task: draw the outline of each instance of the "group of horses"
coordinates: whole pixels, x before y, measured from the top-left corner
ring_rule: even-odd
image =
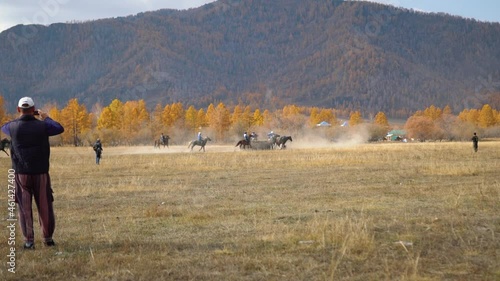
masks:
[[[240,147],[240,149],[245,149],[248,147],[252,149],[265,150],[270,150],[278,148],[281,149],[285,149],[286,147],[286,142],[289,141],[293,141],[292,137],[290,136],[285,136],[275,135],[270,139],[266,141],[248,140],[244,139],[239,141],[236,145],[235,147]]]
[[[293,141],[292,136],[285,136],[275,135],[270,139],[265,141],[249,140],[244,139],[237,142],[236,147],[240,147],[240,149],[245,149],[247,148],[259,150],[285,149],[287,141]],[[205,147],[208,141],[212,141],[208,136],[200,140],[194,140],[188,143],[188,148],[192,151],[195,146],[200,146],[200,149],[197,151],[205,151]],[[154,141],[154,148],[169,147],[169,142],[170,138],[167,134],[166,136],[162,136],[157,140]]]
[[[255,141],[240,140],[236,145],[236,147],[240,147],[241,149],[245,149],[248,147],[253,149],[268,150],[277,148],[282,149],[286,148],[286,141],[293,141],[291,136],[281,136],[277,135],[269,140],[265,141],[261,141],[253,140]],[[188,143],[188,147],[192,151],[195,146],[200,146],[199,151],[205,151],[205,147],[208,141],[212,140],[208,137],[206,137],[201,140],[194,140]],[[157,140],[154,141],[154,148],[169,147],[169,141],[170,137],[167,135],[161,137]],[[8,157],[9,155],[6,149],[10,147],[10,142],[6,137],[0,141],[0,150],[7,154]]]

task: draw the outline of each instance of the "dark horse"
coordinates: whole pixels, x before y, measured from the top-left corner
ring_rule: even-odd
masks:
[[[170,137],[167,135],[163,135],[165,136],[159,136],[161,137],[157,140],[155,140],[154,145],[155,148],[160,148],[160,147],[162,144],[164,148],[166,146],[168,149],[169,145],[169,141]]]
[[[247,145],[248,146],[251,148],[252,148],[251,141],[243,139],[239,141],[236,145],[237,148],[239,145],[240,149],[242,149],[240,148],[246,149]]]
[[[283,149],[286,148],[286,145],[285,145],[288,140],[293,141],[291,136],[281,136],[283,137],[276,138],[276,140],[275,145],[279,147],[281,148],[279,149]]]
[[[5,149],[10,147],[10,141],[6,138],[5,138],[1,140],[0,145],[0,150],[5,152],[7,155],[8,157],[9,155]]]
[[[191,148],[191,152],[193,150],[194,146],[199,145],[197,146],[201,146],[202,147],[198,150],[201,151],[203,149],[204,153],[205,151],[205,146],[207,142],[212,140],[208,137],[207,137],[201,140],[195,140],[191,141],[188,145],[188,148]]]

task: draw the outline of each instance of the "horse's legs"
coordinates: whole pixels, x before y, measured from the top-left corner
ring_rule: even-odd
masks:
[[[9,156],[9,154],[7,153],[8,152],[3,149],[0,150],[4,151],[7,156]]]

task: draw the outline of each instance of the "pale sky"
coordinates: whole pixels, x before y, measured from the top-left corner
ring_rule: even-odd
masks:
[[[82,21],[133,15],[141,12],[152,11],[166,8],[173,9],[186,9],[198,7],[215,0],[88,0],[84,1],[80,0],[1,0],[0,5],[0,32],[18,24],[30,24],[34,23],[47,25],[58,22]],[[372,0],[372,1],[430,12],[443,12],[468,18],[474,18],[481,21],[489,21],[500,22],[500,0]]]

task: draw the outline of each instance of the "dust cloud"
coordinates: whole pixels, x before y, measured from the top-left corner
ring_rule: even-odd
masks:
[[[361,125],[349,128],[341,127],[315,128],[306,128],[289,132],[282,130],[276,132],[282,136],[291,136],[293,140],[286,143],[286,149],[304,149],[327,148],[340,148],[353,147],[367,143],[370,135],[368,129]],[[200,146],[195,146],[192,151],[188,146],[189,141],[185,141],[185,143],[179,142],[167,147],[155,148],[153,145],[149,146],[125,146],[107,147],[105,151],[107,155],[129,155],[160,154],[185,153],[203,153],[203,150],[200,151]],[[206,153],[218,153],[231,152],[248,151],[235,146],[237,140],[222,143],[213,141],[206,144],[205,149]],[[266,140],[266,133],[260,133],[260,140]]]

